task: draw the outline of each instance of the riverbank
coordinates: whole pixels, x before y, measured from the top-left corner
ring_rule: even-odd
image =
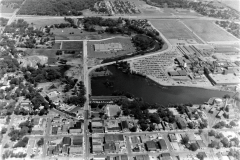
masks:
[[[173,84],[165,82],[162,81],[162,82],[155,80],[157,79],[151,76],[146,75],[145,77],[159,85],[165,87],[184,87],[197,88],[209,90],[223,91],[227,92],[236,93],[236,91],[226,90],[222,90],[224,89],[219,88],[216,86],[203,86],[191,84]],[[139,76],[141,76],[140,74]]]
[[[188,103],[197,104],[201,104],[207,101],[212,97],[222,97],[227,94],[231,95],[235,94],[234,93],[226,91],[215,90],[199,88],[195,87],[177,86],[165,86],[161,85],[150,79],[145,77],[131,74],[127,74],[122,72],[112,65],[107,68],[113,73],[113,76],[92,78],[91,83],[92,92],[92,96],[108,96],[112,95],[116,91],[123,91],[130,94],[140,98],[149,103],[157,103],[162,105],[175,104],[184,104]],[[113,87],[106,87],[103,83],[107,80],[114,82]]]

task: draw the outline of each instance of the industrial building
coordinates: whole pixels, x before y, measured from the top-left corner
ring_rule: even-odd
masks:
[[[94,49],[96,52],[100,52],[113,51],[118,51],[123,49],[122,45],[119,43],[109,43],[105,44],[94,44]]]

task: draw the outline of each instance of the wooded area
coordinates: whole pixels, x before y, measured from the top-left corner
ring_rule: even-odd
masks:
[[[76,16],[78,15],[82,15],[82,13],[81,11],[85,9],[89,9],[93,8],[94,4],[99,1],[102,1],[100,0],[80,0],[82,1],[76,0],[59,0],[57,1],[41,0],[34,1],[30,0],[26,0],[26,1],[18,12],[17,14],[24,15],[59,15],[57,16],[72,15]]]

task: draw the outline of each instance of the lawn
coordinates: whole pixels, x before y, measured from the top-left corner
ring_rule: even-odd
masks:
[[[194,35],[194,34],[190,32],[188,28],[187,28],[180,22],[176,20],[150,20],[150,21],[153,25],[155,27],[168,39],[193,39],[200,43],[202,42]]]
[[[82,52],[83,48],[83,42],[81,41],[64,41],[66,42],[62,42],[62,48],[60,49],[65,50],[81,50]]]
[[[27,19],[23,19],[31,25],[33,23],[34,26],[38,28],[43,27],[47,26],[45,25],[50,25],[64,23],[69,23],[63,19],[65,18],[48,19],[41,19],[37,18],[39,19],[33,18],[25,18]]]
[[[4,5],[0,5],[0,13],[12,13],[16,10],[9,7],[7,7]]]
[[[131,53],[133,53],[135,50],[135,48],[132,43],[130,38],[128,37],[121,37],[123,38],[117,37],[119,38],[108,39],[110,40],[98,41],[89,41],[87,45],[88,47],[88,57],[91,58],[109,58],[121,56]],[[107,44],[108,43],[121,43],[123,50],[114,52],[115,51],[103,52],[95,52],[94,49],[94,44],[103,44],[103,43]]]
[[[216,25],[215,26],[214,21],[198,20],[184,20],[184,23],[188,26],[199,36],[204,40],[208,42],[215,41],[239,41],[239,40],[222,29]]]

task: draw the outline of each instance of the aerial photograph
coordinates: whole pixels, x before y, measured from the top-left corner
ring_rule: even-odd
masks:
[[[240,160],[240,0],[0,0],[0,160]]]

